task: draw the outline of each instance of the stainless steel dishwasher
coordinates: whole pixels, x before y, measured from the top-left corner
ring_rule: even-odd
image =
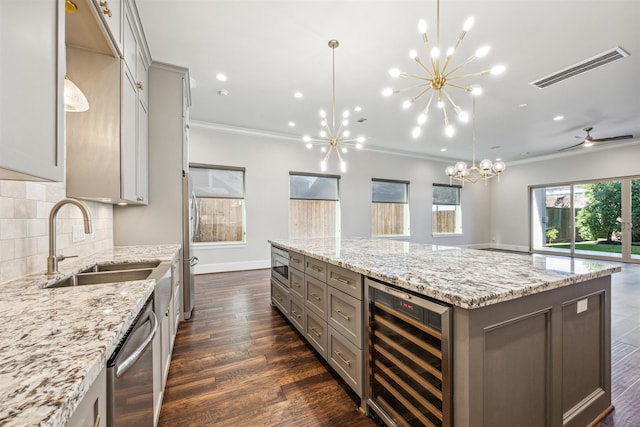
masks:
[[[153,365],[152,342],[158,328],[158,322],[153,310],[153,299],[149,298],[134,324],[107,363],[107,371],[108,403],[107,412],[109,426],[154,426]]]
[[[452,398],[451,307],[430,300],[389,284],[366,278],[365,282],[368,296],[368,331],[367,360],[369,364],[366,380],[366,405],[388,426],[452,426]]]

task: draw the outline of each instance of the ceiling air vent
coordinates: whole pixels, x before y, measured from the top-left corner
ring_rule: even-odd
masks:
[[[569,78],[583,73],[606,64],[610,63],[628,56],[630,55],[620,47],[616,47],[580,62],[541,79],[530,83],[532,85],[541,89]]]

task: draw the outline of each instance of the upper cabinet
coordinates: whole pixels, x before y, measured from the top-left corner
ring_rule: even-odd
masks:
[[[120,204],[148,204],[148,98],[146,86],[150,56],[135,4],[132,0],[98,2],[83,0],[82,5],[93,13],[88,18],[75,15],[67,17],[67,68],[72,80],[82,88],[92,108],[84,114],[68,115],[66,131],[67,155],[67,196]],[[120,25],[121,31],[112,27],[107,30],[105,14],[105,4],[114,18],[116,9],[122,18],[109,25]],[[113,33],[121,34],[120,42],[103,36],[103,43],[99,43],[99,38],[89,46],[86,41],[92,38],[86,34],[101,34],[109,36]]]
[[[64,27],[65,23],[64,0],[0,0],[0,179],[64,181],[64,114],[63,108],[64,48]]]
[[[109,1],[93,0],[96,7],[98,9],[108,35],[113,43],[115,49],[120,56],[122,53],[122,33],[123,25],[122,4],[123,0],[111,0]]]

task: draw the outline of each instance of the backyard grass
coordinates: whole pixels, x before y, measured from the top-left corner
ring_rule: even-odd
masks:
[[[600,252],[617,253],[621,253],[622,249],[620,245],[604,244],[599,244],[592,242],[577,242],[575,245],[575,249],[578,251],[589,251]],[[550,243],[546,246],[552,248],[565,249],[569,249],[570,247],[569,243]],[[635,255],[640,255],[640,246],[635,245],[631,247],[631,253]]]

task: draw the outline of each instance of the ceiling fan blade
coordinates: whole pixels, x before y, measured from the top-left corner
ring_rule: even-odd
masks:
[[[632,139],[633,137],[633,135],[621,135],[619,136],[604,138],[593,139],[592,141],[595,142],[600,142],[615,141],[619,140]]]
[[[583,141],[577,144],[567,147],[563,148],[557,151],[560,152],[567,151],[575,148],[580,146],[584,144],[584,139]]]

